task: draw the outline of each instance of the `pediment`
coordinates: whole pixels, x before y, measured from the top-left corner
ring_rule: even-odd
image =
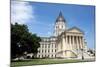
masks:
[[[72,32],[79,33],[83,33],[83,31],[76,27],[75,27],[68,29],[67,32]]]

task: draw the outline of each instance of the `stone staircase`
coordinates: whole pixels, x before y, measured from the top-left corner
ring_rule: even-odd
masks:
[[[84,59],[93,58],[93,56],[89,55],[87,52],[83,51],[83,54],[81,50],[71,50],[71,52],[73,52],[76,56],[77,54],[77,59],[82,59],[82,55],[83,55]]]

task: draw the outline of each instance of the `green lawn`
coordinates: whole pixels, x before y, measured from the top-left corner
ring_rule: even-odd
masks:
[[[66,59],[34,59],[30,60],[26,60],[20,61],[15,61],[11,62],[11,67],[20,66],[27,66],[34,65],[38,65],[51,64],[55,64],[66,63],[70,63],[83,62],[80,60],[74,60],[68,59],[70,60]],[[86,62],[85,60],[84,62]]]

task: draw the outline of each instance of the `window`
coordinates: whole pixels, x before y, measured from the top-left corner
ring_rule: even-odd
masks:
[[[52,43],[52,47],[53,49],[53,45]]]
[[[46,49],[45,52],[46,54]]]
[[[50,44],[48,44],[48,48],[50,48]]]
[[[49,57],[49,55],[46,56]]]
[[[53,53],[53,48],[52,51]]]
[[[56,53],[56,48],[55,51]]]
[[[48,52],[49,54],[49,49]]]
[[[53,58],[53,55],[52,56]]]
[[[43,49],[42,52],[43,54]]]

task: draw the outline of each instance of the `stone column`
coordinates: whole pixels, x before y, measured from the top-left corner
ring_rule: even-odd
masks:
[[[57,57],[59,57],[59,52],[58,54],[59,50],[59,41],[57,41]]]
[[[79,40],[80,42],[79,49],[83,48],[82,47],[82,40],[80,35]]]
[[[73,50],[75,46],[74,37],[74,36],[72,36],[73,42],[72,48]]]
[[[77,35],[76,38],[76,49],[79,49],[79,39]]]
[[[58,39],[58,45],[57,43],[58,48],[57,52],[61,51],[60,50],[60,41]]]
[[[60,46],[59,47],[61,52],[62,47],[61,44],[62,46],[62,38],[60,41],[60,45],[59,43]]]
[[[62,37],[62,43],[61,47],[62,45],[62,50],[61,50],[63,53],[62,53],[64,57],[64,52],[63,51],[64,51],[65,41],[64,34]]]
[[[79,38],[80,43],[79,47],[81,50],[82,44],[81,35]]]
[[[68,50],[71,49],[72,49],[71,42],[71,36],[69,36],[69,41]]]
[[[83,37],[81,38],[82,44],[81,48],[83,49],[84,47],[84,41]]]
[[[65,46],[66,44],[66,49],[64,50],[67,50],[68,44],[68,36],[66,34],[66,41]]]
[[[58,53],[60,54],[58,54],[60,58],[61,46],[61,40],[59,38],[59,45],[58,43],[59,49]]]
[[[60,51],[61,51],[63,47],[62,42],[63,44],[63,39],[60,39]]]
[[[63,45],[62,49],[63,53],[63,57],[65,57],[65,53],[66,45],[65,41],[66,39],[65,35],[63,35],[63,44],[61,45]]]
[[[69,49],[68,48],[68,44],[69,46],[68,41],[68,36],[66,34],[66,38],[65,41],[66,39],[65,44],[65,50]],[[64,52],[65,54],[66,57],[66,51]]]

